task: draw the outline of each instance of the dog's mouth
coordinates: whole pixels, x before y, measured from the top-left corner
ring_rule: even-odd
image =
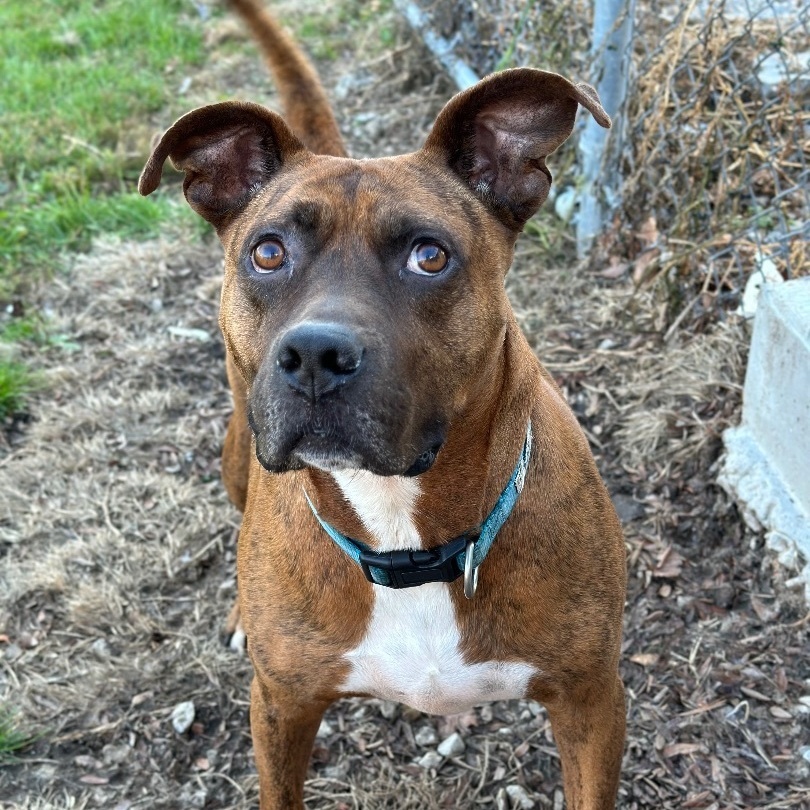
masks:
[[[382,476],[398,475],[413,477],[420,475],[432,467],[442,446],[441,441],[432,444],[421,452],[409,464],[393,455],[387,455],[383,452],[371,452],[367,449],[357,449],[348,444],[343,444],[323,435],[303,435],[291,455],[301,462],[303,466],[330,472],[345,470],[363,470]]]
[[[347,470],[364,470],[380,476],[418,476],[432,467],[444,442],[444,430],[437,424],[426,431],[416,450],[396,446],[396,430],[382,431],[366,424],[363,429],[348,431],[325,428],[320,421],[298,426],[297,430],[289,428],[282,433],[261,430],[253,416],[249,412],[249,422],[256,438],[256,455],[261,465],[270,472],[276,473],[309,467],[328,472]]]
[[[414,462],[403,474],[405,477],[413,477],[422,474],[432,467],[441,448],[443,442],[438,442],[422,452]]]

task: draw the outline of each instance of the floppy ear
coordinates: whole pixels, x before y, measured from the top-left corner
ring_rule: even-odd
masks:
[[[177,169],[185,172],[183,188],[187,200],[193,209],[218,228],[245,207],[251,198],[292,156],[305,150],[278,115],[259,105],[246,102],[225,102],[200,108],[181,117],[163,136],[153,151],[141,175],[138,188],[141,195],[148,195],[159,186],[164,162],[168,157]]]
[[[571,135],[579,103],[587,108],[601,126],[609,128],[611,123],[594,89],[586,84],[574,84],[557,74],[528,68],[518,68],[494,74],[452,98],[440,113],[422,151],[449,166],[508,227],[519,230],[546,199],[552,178],[544,160]]]

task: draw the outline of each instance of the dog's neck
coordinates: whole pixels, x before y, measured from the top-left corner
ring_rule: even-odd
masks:
[[[522,378],[514,374],[516,355],[531,351],[515,324],[511,324],[503,343],[503,354],[492,368],[481,373],[482,387],[459,417],[453,420],[444,445],[431,469],[416,477],[378,476],[366,471],[347,470],[331,473],[314,470],[305,471],[305,486],[320,515],[342,533],[363,542],[378,551],[436,547],[478,526],[492,508],[510,477],[523,445],[529,414],[524,403],[530,400],[518,390],[535,383],[526,377],[524,360]]]

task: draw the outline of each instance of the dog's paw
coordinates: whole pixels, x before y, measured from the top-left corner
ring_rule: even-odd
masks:
[[[247,647],[247,637],[240,623],[239,623],[227,640],[227,647],[238,654],[245,654]]]
[[[247,637],[241,623],[239,603],[236,601],[231,610],[225,623],[221,637],[224,645],[233,651],[243,655],[247,648]]]

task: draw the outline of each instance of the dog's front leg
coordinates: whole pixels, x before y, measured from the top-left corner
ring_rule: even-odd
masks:
[[[260,788],[260,810],[303,810],[303,787],[315,737],[321,720],[328,703],[301,703],[287,690],[275,690],[254,677],[251,692],[250,721]]]
[[[545,699],[555,739],[561,758],[567,810],[613,810],[616,801],[625,736],[625,713],[624,690],[619,677],[615,675],[598,684],[590,684],[586,687],[558,693],[553,700]]]

